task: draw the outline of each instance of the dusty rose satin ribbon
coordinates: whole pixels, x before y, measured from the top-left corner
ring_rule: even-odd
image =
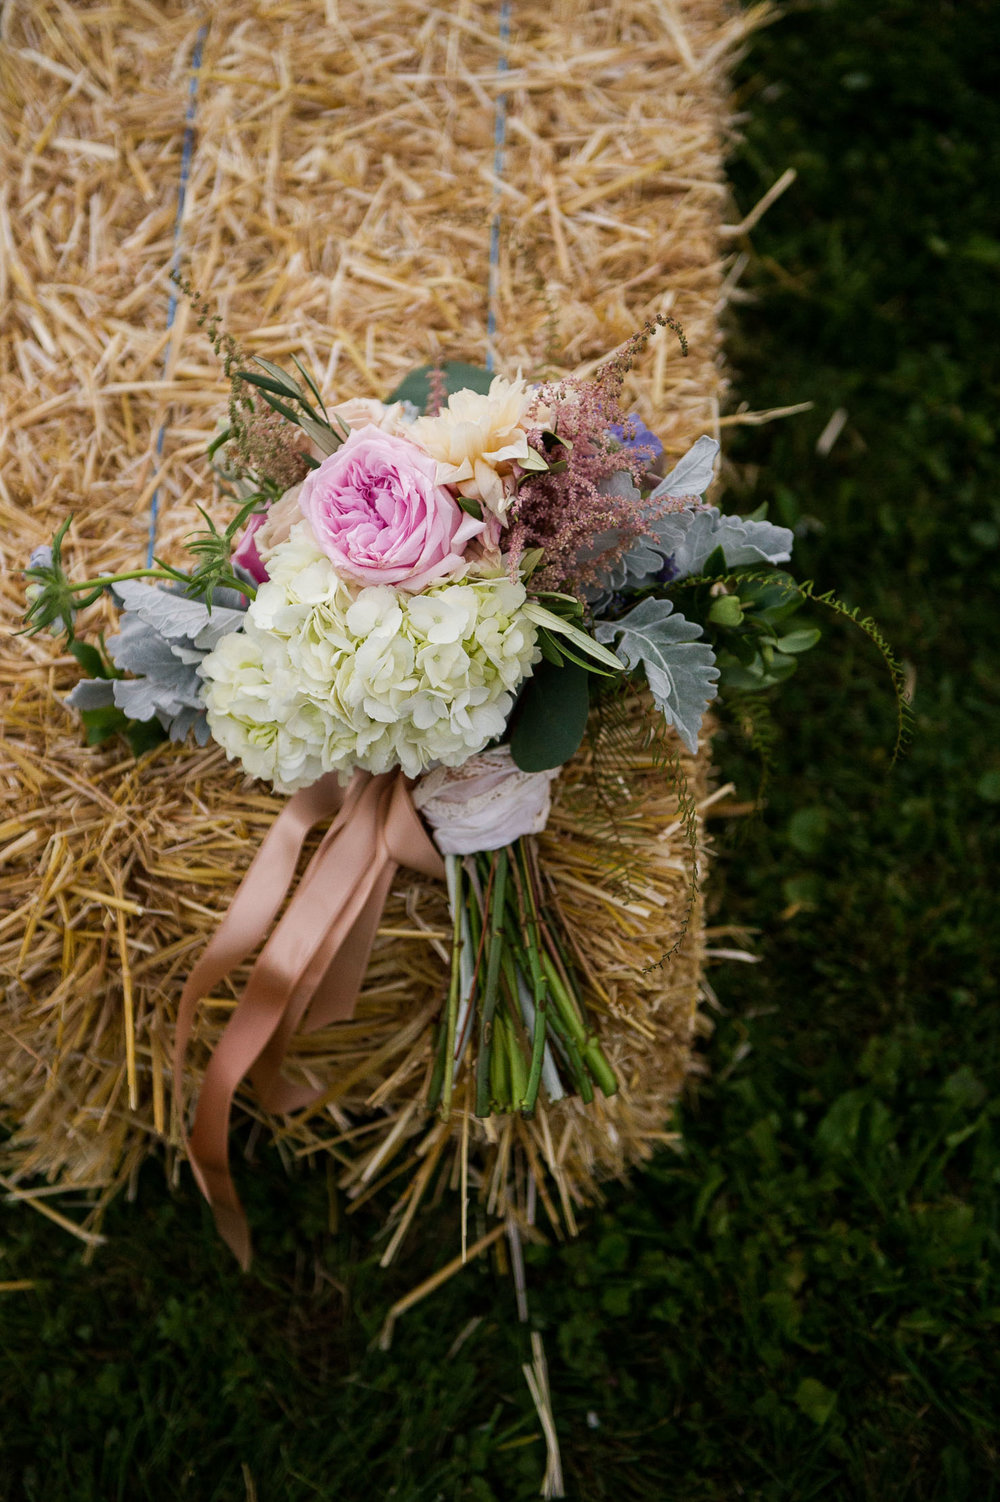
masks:
[[[418,818],[401,772],[372,776],[358,772],[345,793],[333,773],[293,795],[266,836],[220,925],[193,969],[180,1000],[174,1048],[174,1085],[177,1102],[183,1101],[184,1063],[198,1001],[256,948],[289,890],[306,837],[316,824],[335,816],[284,913],[255,962],[244,991],[208,1064],[187,1146],[196,1180],[212,1208],[219,1231],[244,1267],[250,1265],[250,1232],[228,1168],[228,1129],[235,1091],[248,1073],[265,1108],[279,1113],[297,1110],[317,1097],[316,1089],[287,1081],[281,1072],[288,1044],[297,1030],[308,1032],[351,1016],[389,889],[398,864],[437,878],[444,877],[443,861]]]

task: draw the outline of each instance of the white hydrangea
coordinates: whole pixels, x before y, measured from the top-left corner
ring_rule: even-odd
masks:
[[[201,664],[209,726],[215,739],[254,776],[272,782],[279,791],[290,792],[333,770],[347,774],[357,766],[378,773],[398,765],[411,777],[436,764],[457,766],[502,734],[513,704],[513,693],[539,658],[535,627],[523,612],[525,589],[505,576],[477,577],[432,586],[411,596],[387,586],[348,588],[319,549],[304,522],[268,555],[269,582],[261,585],[245,616],[245,629],[225,636]]]

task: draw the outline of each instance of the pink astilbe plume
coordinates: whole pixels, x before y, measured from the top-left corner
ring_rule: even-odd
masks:
[[[572,378],[540,385],[529,413],[539,425],[528,433],[528,442],[553,463],[565,460],[565,469],[533,476],[524,482],[511,509],[512,527],[508,547],[513,566],[523,549],[541,547],[544,551],[543,565],[534,580],[542,590],[597,585],[610,566],[649,530],[649,522],[662,513],[635,496],[602,493],[602,483],[622,472],[638,490],[651,453],[634,444],[621,448],[607,436],[612,424],[624,430],[626,441],[635,437],[635,429],[620,405],[624,381],[659,327],[673,329],[686,356],[689,348],[680,325],[667,315],[657,314],[632,335],[589,380]],[[564,447],[545,438],[546,429],[573,447]]]
[[[555,464],[565,462],[565,469],[531,476],[523,483],[511,510],[513,525],[508,549],[515,559],[524,549],[543,548],[545,558],[534,582],[544,590],[596,583],[606,568],[648,530],[648,516],[637,496],[602,493],[601,483],[622,472],[638,489],[650,456],[633,448],[621,448],[607,433],[613,423],[629,430],[629,418],[621,411],[613,381],[568,379],[539,386],[527,420],[540,423],[528,432],[528,443]],[[595,540],[601,537],[608,545],[595,554]],[[563,444],[545,438],[546,431],[555,433]]]
[[[255,410],[249,421],[245,420],[232,445],[238,460],[248,471],[269,480],[282,492],[286,491],[304,478],[309,471],[309,466],[302,453],[306,440],[301,430],[269,409]]]

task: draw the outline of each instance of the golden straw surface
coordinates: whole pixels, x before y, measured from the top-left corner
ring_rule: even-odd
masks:
[[[731,55],[767,8],[738,12],[719,0],[617,0],[513,6],[507,71],[502,70],[497,5],[479,0],[297,0],[196,5],[128,0],[13,0],[0,11],[0,383],[0,511],[3,737],[0,747],[0,1101],[14,1135],[2,1154],[8,1188],[33,1179],[96,1193],[82,1233],[92,1238],[102,1207],[157,1141],[178,1141],[166,1072],[180,984],[281,802],[209,750],[166,748],[135,765],[120,746],[91,751],[61,700],[77,669],[47,638],[17,639],[26,555],[73,512],[63,556],[78,578],[144,563],[152,497],[158,491],[157,549],[174,561],[211,492],[203,450],[225,406],[220,370],[184,299],[166,324],[187,108],[194,114],[186,206],[177,234],[184,268],[250,350],[281,360],[298,352],[331,399],[386,394],[409,369],[434,357],[484,362],[491,216],[501,213],[495,344],[498,369],[531,375],[591,367],[650,315],[667,311],[682,322],[692,349],[687,361],[664,331],[628,378],[627,397],[676,456],[698,433],[716,431],[722,391],[717,318],[725,295],[722,159]],[[492,1210],[523,1199],[531,1176],[553,1217],[569,1221],[599,1183],[653,1151],[689,1060],[701,960],[700,911],[670,966],[648,969],[675,941],[687,901],[688,867],[673,794],[649,756],[639,751],[623,775],[629,799],[621,837],[630,846],[639,896],[623,897],[614,845],[589,811],[586,755],[565,776],[543,853],[594,979],[590,998],[624,1087],[618,1098],[586,1111],[573,1101],[545,1108],[532,1123],[470,1123],[460,1097],[447,1127],[420,1111],[446,959],[442,894],[404,878],[391,900],[356,1022],[304,1040],[295,1057],[327,1094],[309,1114],[272,1126],[293,1153],[331,1152],[355,1201],[413,1158],[397,1217],[400,1236],[420,1196],[447,1181],[480,1186]],[[234,1000],[228,993],[203,1013],[200,1064]],[[506,95],[507,140],[501,179],[494,174],[494,103]],[[705,756],[685,765],[697,798],[708,791]],[[201,22],[208,27],[197,78],[190,65]],[[98,604],[92,629],[114,621]]]

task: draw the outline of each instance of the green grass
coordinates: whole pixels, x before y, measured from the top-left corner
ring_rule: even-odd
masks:
[[[714,973],[723,1008],[708,1051],[712,1074],[681,1113],[687,1148],[613,1194],[576,1243],[529,1253],[531,1312],[545,1336],[570,1496],[588,1500],[987,1499],[998,1496],[998,1128],[994,902],[1000,769],[995,659],[1000,477],[995,441],[1000,381],[1000,224],[995,206],[1000,114],[992,86],[1000,17],[993,3],[832,0],[797,8],[757,40],[740,72],[747,135],[731,166],[743,210],[790,164],[800,178],[755,231],[745,283],[757,300],[734,311],[728,340],[740,396],[756,408],[813,400],[808,416],[735,434],[729,449],[746,476],[739,501],[799,527],[796,570],[877,616],[914,675],[916,735],[909,757],[889,775],[893,704],[876,655],[859,634],[836,622],[773,707],[780,734],[764,823],[731,832],[716,861],[722,916],[759,927],[762,965]],[[189,1187],[171,1196],[154,1165],[108,1222],[111,1244],[83,1268],[75,1244],[33,1215],[5,1209],[0,1279],[33,1278],[32,1292],[0,1294],[0,1498],[27,1502],[245,1499],[248,1473],[262,1502],[393,1497],[398,1502],[519,1502],[536,1494],[544,1452],[520,1365],[527,1352],[507,1277],[482,1265],[403,1318],[388,1356],[370,1348],[390,1303],[451,1251],[455,1225],[442,1211],[403,1266],[380,1273],[374,1213],[330,1233],[323,1173],[288,1178],[271,1153],[243,1172],[259,1254],[248,1278],[232,1266]],[[753,760],[732,736],[718,745],[723,771],[752,786]],[[816,438],[839,406],[850,416],[828,458],[816,454]]]

